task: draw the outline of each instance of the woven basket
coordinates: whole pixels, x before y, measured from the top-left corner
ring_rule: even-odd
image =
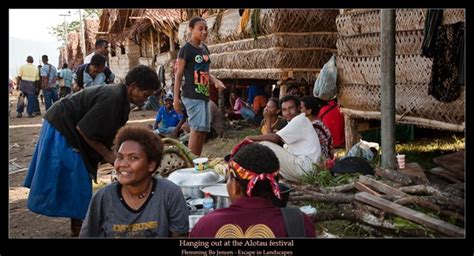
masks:
[[[339,15],[336,19],[337,30],[340,36],[348,36],[369,33],[380,33],[380,10],[373,10],[371,11],[366,11]],[[424,24],[427,9],[398,9],[396,12],[396,31],[424,30]],[[465,13],[464,9],[448,9],[444,11],[442,24],[450,24],[465,20]]]
[[[423,32],[426,13],[425,9],[396,10],[396,114],[409,117],[409,121],[403,119],[396,122],[447,129],[464,124],[465,114],[464,110],[465,96],[464,86],[460,98],[450,103],[441,103],[427,93],[431,79],[432,59],[420,56],[423,38]],[[380,10],[347,10],[337,17],[336,22],[339,35],[337,43],[338,55],[337,61],[338,73],[338,95],[339,103],[345,108],[350,110],[371,112],[380,110]],[[465,9],[450,9],[444,11],[442,24],[451,24],[465,20]],[[432,124],[429,120],[436,121]]]
[[[423,118],[453,124],[463,124],[465,115],[464,114],[465,91],[463,90],[461,96],[456,100],[450,103],[444,103],[440,102],[428,95],[428,84],[396,84],[396,114],[407,116]],[[338,101],[342,107],[352,109],[366,111],[380,111],[380,86],[376,85],[350,84],[340,84],[338,88]]]
[[[211,55],[211,69],[218,69],[222,68],[235,69],[257,69],[280,68],[321,68],[330,58],[335,51],[330,49],[310,49],[274,48],[268,49],[258,49],[247,51],[242,51],[214,54]]]
[[[334,22],[338,14],[338,10],[316,9],[262,9],[260,15],[260,23],[262,34],[270,34],[280,32],[287,32],[326,31],[328,32],[337,30]]]
[[[319,75],[320,69],[211,69],[211,74],[212,74],[220,79],[253,79],[274,80],[278,80],[283,79],[290,78],[290,82],[301,84],[313,84]],[[289,78],[289,76],[290,72],[291,74]]]
[[[336,49],[337,32],[311,32],[293,33],[282,32],[258,37],[256,41],[253,38],[211,45],[207,46],[212,54],[216,54],[226,52],[243,51],[255,49],[266,49],[274,47],[291,48],[305,48],[312,47],[331,48]]]
[[[259,35],[266,35],[281,32],[315,32],[320,31],[335,32],[336,28],[334,21],[338,14],[337,10],[298,9],[297,9],[261,9],[259,17]],[[251,19],[247,24],[244,30],[240,32],[240,22],[241,18],[238,9],[227,9],[222,14],[212,15],[206,19],[209,33],[206,43],[209,45],[239,40],[247,38],[251,38]],[[188,22],[184,22],[180,24],[178,31],[178,38],[181,45],[189,41]],[[218,17],[222,17],[218,23]]]
[[[380,42],[380,33],[372,33],[370,34],[365,34],[343,37],[339,37],[337,41],[337,49],[339,55],[356,56],[380,56],[380,51],[381,47]],[[413,55],[420,54],[423,41],[423,30],[415,30],[413,31],[400,31],[396,32],[396,48],[395,50],[397,55]]]
[[[338,79],[339,83],[352,83],[359,84],[380,85],[380,57],[351,57],[339,56],[336,61],[338,69]],[[429,58],[422,57],[418,55],[401,55],[396,57],[396,83],[427,83],[430,81],[431,73],[432,60]]]

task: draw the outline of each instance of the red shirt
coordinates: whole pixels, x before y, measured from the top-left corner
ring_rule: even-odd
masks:
[[[345,140],[344,121],[344,117],[340,111],[339,107],[335,101],[329,101],[329,104],[321,108],[318,116],[323,122],[327,127],[329,129],[332,136],[333,144],[334,147],[344,146]]]
[[[232,203],[230,207],[218,209],[200,219],[193,228],[190,233],[189,237],[233,238],[265,238],[288,237],[280,208],[274,206],[270,200],[260,197],[242,197]],[[315,237],[314,225],[307,215],[304,214],[304,218],[305,232],[307,237]]]

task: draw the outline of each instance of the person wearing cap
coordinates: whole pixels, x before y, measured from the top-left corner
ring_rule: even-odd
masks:
[[[283,217],[282,211],[273,201],[282,199],[278,182],[279,176],[279,162],[277,157],[268,147],[245,140],[232,149],[232,153],[228,159],[229,168],[226,187],[228,192],[231,203],[230,207],[217,209],[201,218],[192,229],[189,237],[231,238],[266,238],[289,237]],[[306,237],[315,237],[315,233],[313,223],[306,214],[301,213],[303,218],[303,228]]]
[[[160,107],[159,111],[157,113],[155,122],[153,128],[156,133],[175,138],[177,137],[182,125],[185,121],[184,117],[180,114],[175,111],[173,107],[173,94],[167,94],[164,99],[164,105]]]

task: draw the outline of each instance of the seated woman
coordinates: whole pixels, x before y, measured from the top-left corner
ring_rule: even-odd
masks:
[[[340,110],[340,108],[336,100],[325,101],[321,99],[317,98],[318,102],[320,106],[320,110],[318,116],[331,132],[333,140],[333,146],[336,148],[345,147],[345,136],[344,117]]]
[[[266,238],[289,237],[289,232],[286,227],[283,214],[281,209],[273,204],[272,200],[280,200],[281,197],[278,182],[279,172],[279,160],[271,149],[258,143],[253,143],[249,140],[245,140],[233,149],[229,161],[229,168],[227,183],[227,189],[231,202],[230,207],[217,209],[201,218],[192,229],[189,237],[235,238]],[[315,233],[313,223],[304,213],[301,213],[301,221],[297,226],[304,231],[306,237],[315,237]]]
[[[330,130],[326,126],[318,117],[318,113],[320,112],[320,106],[317,100],[314,96],[306,96],[301,98],[301,103],[300,109],[301,113],[305,113],[306,117],[310,120],[318,136],[321,147],[321,156],[327,160],[333,158],[332,145],[332,138]]]
[[[260,125],[260,130],[262,134],[275,133],[281,129],[286,126],[287,122],[282,116],[279,116],[280,108],[279,104],[279,100],[275,98],[270,98],[267,103],[265,109],[264,107],[263,115],[264,119],[262,121]]]
[[[230,105],[232,109],[233,110],[227,110],[227,112],[225,115],[228,119],[233,120],[243,119],[242,118],[242,116],[240,112],[241,108],[247,104],[242,100],[239,93],[236,89],[230,93],[229,98]]]
[[[162,158],[163,146],[161,139],[145,128],[128,126],[120,129],[115,138],[114,145],[117,155],[114,166],[118,176],[118,181],[108,185],[96,192],[91,201],[80,232],[80,237],[182,237],[187,235],[189,226],[188,211],[184,197],[179,186],[167,180],[153,177],[153,173],[158,168]]]
[[[267,103],[267,98],[266,98],[262,89],[261,88],[258,92],[257,90],[257,94],[253,99],[251,108],[250,106],[243,106],[240,110],[241,115],[244,119],[254,123],[254,124],[259,125],[263,119],[263,110],[265,107]],[[251,102],[249,98],[249,103]]]

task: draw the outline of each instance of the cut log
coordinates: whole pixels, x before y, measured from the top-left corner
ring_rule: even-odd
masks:
[[[382,195],[378,193],[367,186],[360,182],[355,182],[354,185],[354,187],[358,190],[362,192],[366,192],[376,196],[380,196]]]
[[[422,225],[446,235],[456,237],[465,237],[465,230],[461,228],[451,224],[438,219],[433,218],[427,215],[403,206],[369,194],[365,192],[360,192],[355,195],[355,199],[362,202],[366,203],[388,212],[402,217],[414,222]]]
[[[439,196],[427,196],[426,199],[436,204],[441,206],[444,209],[448,209],[456,211],[462,213],[464,213],[464,207],[465,209],[464,200],[457,198],[451,198]]]
[[[340,193],[347,192],[353,189],[354,189],[354,183],[348,183],[350,184],[339,185],[341,186],[327,187],[322,187],[321,186],[320,191],[324,193],[329,193],[333,192]]]
[[[464,217],[458,213],[453,211],[447,210],[442,210],[441,207],[421,197],[415,196],[410,196],[408,197],[402,198],[395,201],[393,202],[395,203],[406,206],[407,205],[415,205],[432,210],[437,212],[442,216],[448,218],[453,218],[457,221],[464,223]]]
[[[437,166],[439,167],[437,167],[430,169],[430,173],[440,176],[452,182],[457,183],[464,181],[464,176],[461,177],[461,179],[457,179],[451,171],[450,173],[447,169]]]
[[[408,195],[405,193],[381,182],[373,179],[366,176],[361,175],[360,177],[359,175],[359,182],[363,183],[365,185],[372,187],[378,191],[388,195],[400,196],[403,197]]]
[[[418,184],[428,184],[430,183],[428,179],[424,173],[424,169],[417,163],[415,162],[411,162],[413,163],[407,163],[403,169],[399,169],[399,173],[400,172],[413,177],[418,177],[421,182],[421,183]]]
[[[304,190],[302,196],[293,196],[293,194],[290,198],[291,201],[308,200],[319,202],[338,203],[349,203],[353,201],[354,195],[350,194],[336,193],[331,193],[325,194],[312,191],[308,190]]]
[[[459,179],[464,179],[464,175],[465,171],[464,167],[465,161],[465,150],[461,150],[454,153],[449,154],[433,158],[433,162],[452,172],[455,177]]]
[[[416,185],[412,186],[408,186],[399,188],[400,190],[406,193],[413,194],[425,194],[441,196],[450,196],[438,189],[432,186],[420,185]]]
[[[423,182],[421,179],[415,176],[410,176],[400,172],[399,171],[384,169],[377,168],[375,173],[377,176],[384,177],[395,182],[400,184],[404,186],[419,184],[422,184]]]

